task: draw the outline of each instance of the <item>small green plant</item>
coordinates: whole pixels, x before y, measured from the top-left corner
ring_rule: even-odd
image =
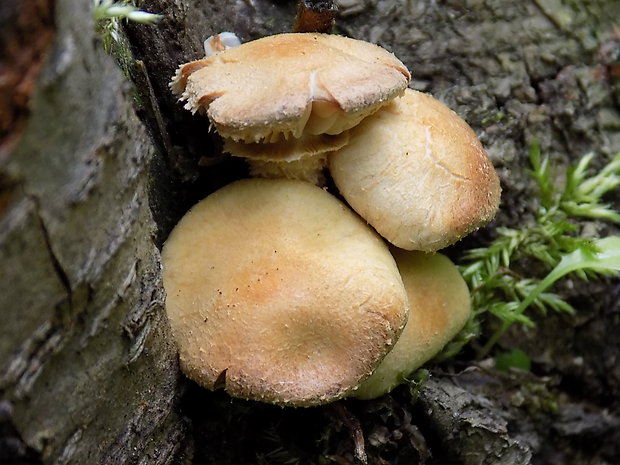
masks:
[[[530,151],[531,175],[537,181],[539,204],[531,220],[518,228],[497,228],[496,237],[487,247],[470,250],[463,257],[460,269],[472,292],[473,316],[461,336],[442,356],[449,356],[480,333],[480,320],[489,313],[499,319],[499,325],[480,351],[480,356],[485,356],[513,323],[519,323],[530,327],[535,324],[527,313],[532,307],[541,311],[574,312],[572,306],[561,296],[547,290],[559,279],[570,273],[583,279],[596,274],[617,273],[620,269],[620,237],[597,238],[587,236],[579,220],[588,219],[620,223],[620,214],[603,201],[603,196],[620,185],[620,152],[596,174],[589,176],[589,167],[594,155],[587,154],[575,165],[568,169],[563,182],[558,183],[548,157],[541,157],[538,145],[533,145]],[[543,276],[539,279],[516,271],[524,269],[535,270],[534,276]]]
[[[92,11],[97,30],[102,37],[104,48],[108,52],[111,48],[113,43],[120,41],[119,28],[120,21],[125,20],[148,24],[159,21],[162,17],[161,15],[150,13],[139,9],[126,1],[115,2],[112,0],[92,0],[93,4]]]
[[[403,380],[409,385],[409,391],[411,396],[412,402],[415,402],[418,398],[421,390],[430,378],[430,373],[427,369],[423,368],[419,368],[414,372],[409,375],[408,379]]]
[[[506,371],[515,368],[526,371],[529,371],[531,366],[531,359],[525,352],[519,349],[515,349],[500,353],[495,356],[495,369],[502,371]]]

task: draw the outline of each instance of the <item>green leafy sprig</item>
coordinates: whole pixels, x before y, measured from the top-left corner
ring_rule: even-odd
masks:
[[[530,172],[538,186],[539,204],[531,220],[519,228],[496,228],[497,237],[486,247],[470,250],[464,255],[460,269],[471,290],[474,315],[458,342],[452,348],[452,352],[479,334],[481,317],[489,313],[499,319],[500,323],[480,352],[479,356],[485,356],[513,323],[518,323],[531,327],[535,325],[528,312],[532,307],[544,313],[550,309],[557,312],[573,313],[574,309],[563,297],[547,290],[559,279],[570,273],[582,278],[595,274],[620,272],[620,237],[596,238],[586,237],[578,220],[589,219],[620,223],[620,214],[602,200],[605,195],[620,185],[620,153],[596,174],[588,174],[593,154],[586,155],[575,165],[568,169],[563,182],[558,183],[548,157],[541,157],[539,147],[536,143],[530,150],[529,157],[532,168]],[[535,276],[543,275],[541,279],[521,274],[518,269],[536,270]]]
[[[120,40],[119,33],[119,22],[122,20],[127,20],[145,24],[154,23],[162,19],[161,15],[148,12],[139,9],[127,1],[116,2],[112,0],[92,0],[93,4],[92,11],[93,18],[95,22],[97,30],[102,36],[104,44],[104,49],[109,51],[113,42],[117,42]]]

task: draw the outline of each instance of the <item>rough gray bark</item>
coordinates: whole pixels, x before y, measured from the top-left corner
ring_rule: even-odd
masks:
[[[30,117],[12,152],[3,155],[2,173],[8,187],[3,191],[7,204],[0,221],[0,273],[3,277],[0,292],[0,391],[2,395],[2,443],[3,461],[20,454],[38,458],[44,463],[169,463],[180,447],[184,426],[175,408],[180,392],[175,350],[168,337],[167,324],[163,313],[158,251],[153,242],[154,227],[148,201],[148,166],[155,150],[132,105],[133,92],[113,59],[104,52],[91,19],[90,2],[59,0],[55,6],[55,38],[30,103]]]
[[[157,26],[128,25],[127,34],[136,60],[127,69],[137,89],[136,94],[95,35],[87,2],[56,0],[56,36],[32,98],[27,126],[10,152],[0,155],[0,307],[4,319],[0,329],[0,452],[26,463],[183,463],[282,463],[294,457],[301,463],[351,463],[354,449],[351,431],[363,431],[370,463],[613,463],[620,454],[620,401],[618,284],[566,287],[580,313],[577,317],[543,319],[535,332],[512,331],[503,344],[527,349],[535,362],[531,373],[499,373],[464,355],[458,360],[433,369],[433,377],[414,404],[406,386],[373,402],[344,402],[354,421],[333,407],[293,410],[228,399],[224,394],[205,392],[181,378],[163,312],[158,247],[186,209],[205,194],[245,173],[242,165],[221,155],[219,141],[203,121],[182,109],[167,90],[168,82],[178,64],[202,56],[202,40],[214,33],[231,29],[247,40],[290,29],[296,6],[294,1],[153,0],[144,6],[166,16]],[[502,212],[490,227],[474,236],[469,243],[482,242],[499,224],[517,225],[532,207],[529,197],[533,187],[525,173],[527,148],[535,137],[546,152],[563,165],[593,149],[601,162],[620,149],[619,38],[612,21],[620,16],[618,1],[523,0],[415,1],[359,0],[338,19],[338,32],[379,43],[397,54],[413,72],[413,86],[442,99],[475,127],[498,169],[504,188]]]

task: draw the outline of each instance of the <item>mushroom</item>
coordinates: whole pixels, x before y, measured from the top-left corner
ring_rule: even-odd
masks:
[[[403,96],[394,100],[350,131],[348,144],[330,155],[329,163],[330,171],[336,186],[349,205],[365,219],[387,240],[398,247],[409,250],[435,251],[453,243],[491,220],[498,209],[501,191],[498,177],[491,162],[472,129],[455,113],[433,97],[407,88]]]
[[[439,253],[429,254],[412,251],[394,250],[394,255],[406,289],[410,305],[409,319],[399,339],[372,375],[363,382],[359,389],[353,392],[350,396],[365,399],[375,398],[387,393],[403,382],[408,375],[436,355],[463,327],[470,317],[471,312],[470,295],[467,285],[454,264],[445,256]]]
[[[185,108],[193,112],[206,113],[211,123],[226,141],[225,149],[233,155],[259,159],[263,161],[292,163],[304,157],[323,154],[341,147],[347,140],[335,136],[357,125],[360,121],[403,92],[410,80],[410,72],[395,56],[379,46],[362,41],[329,34],[309,33],[290,33],[265,37],[220,52],[212,56],[180,66],[170,84],[171,90],[185,102]],[[239,142],[250,144],[265,144],[261,151],[239,147]]]
[[[206,39],[203,44],[204,46],[205,56],[209,57],[228,49],[236,47],[241,45],[240,39],[234,33],[230,32],[221,32],[221,33],[211,36]]]
[[[406,321],[408,310],[406,293],[394,260],[383,240],[345,205],[323,189],[301,181],[278,179],[251,179],[234,182],[210,195],[193,207],[172,231],[162,251],[163,274],[167,315],[179,350],[181,369],[190,378],[208,389],[222,387],[233,396],[284,405],[307,406],[329,402],[348,394],[370,375],[397,339]]]

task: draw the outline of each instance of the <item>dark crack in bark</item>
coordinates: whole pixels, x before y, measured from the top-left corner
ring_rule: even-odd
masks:
[[[68,302],[71,302],[73,292],[71,283],[68,275],[65,271],[56,254],[53,247],[49,232],[41,215],[40,210],[41,210],[40,203],[37,197],[32,195],[27,195],[36,207],[34,209],[37,221],[44,240],[49,257],[49,259],[56,273],[66,292]]]

